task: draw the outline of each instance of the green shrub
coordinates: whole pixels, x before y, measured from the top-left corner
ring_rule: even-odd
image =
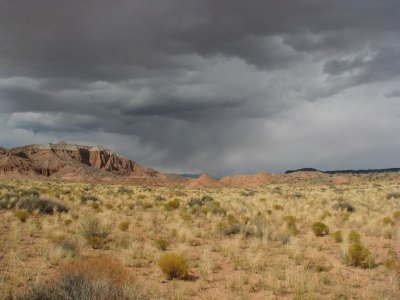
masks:
[[[15,212],[15,216],[22,222],[26,222],[26,220],[27,220],[29,216],[29,212],[27,210],[23,209],[20,209]]]
[[[345,257],[345,261],[347,265],[365,268],[371,268],[375,265],[374,260],[368,248],[364,246],[360,243],[352,243],[347,250]]]
[[[273,206],[274,210],[283,210],[284,209],[283,206],[279,205],[275,205]]]
[[[329,234],[329,227],[325,224],[321,222],[316,222],[312,225],[312,229],[315,235],[318,236],[324,236],[328,234]]]
[[[400,210],[397,211],[396,210],[393,214],[393,218],[397,221],[398,220],[400,220]]]
[[[343,242],[343,238],[342,233],[339,229],[338,231],[333,232],[331,235],[334,240],[336,243],[340,243]]]
[[[183,256],[170,253],[172,254],[166,254],[160,257],[158,261],[158,265],[167,278],[168,279],[184,279],[188,277],[189,271],[189,266],[186,260]]]
[[[82,235],[87,241],[90,246],[95,249],[99,249],[102,248],[110,232],[110,228],[104,226],[97,217],[91,216],[86,216],[81,222],[79,230]]]
[[[359,243],[361,242],[361,238],[360,234],[353,230],[351,231],[350,232],[348,236],[348,241],[351,243]]]

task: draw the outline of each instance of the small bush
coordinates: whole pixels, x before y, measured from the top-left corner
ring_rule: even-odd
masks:
[[[99,219],[93,216],[88,216],[82,220],[80,226],[80,232],[85,239],[87,240],[88,244],[92,246],[92,248],[97,249],[102,248],[110,232],[110,229],[102,224]]]
[[[175,198],[177,199],[174,199],[168,202],[164,205],[165,209],[170,211],[173,210],[178,209],[180,207],[180,203],[179,199]]]
[[[240,233],[242,229],[242,225],[237,223],[233,223],[231,224],[225,224],[221,227],[223,234],[228,236]]]
[[[284,220],[288,227],[295,226],[296,226],[297,221],[298,221],[296,217],[291,215],[287,215],[289,216],[284,216],[283,219]]]
[[[393,218],[397,221],[398,220],[400,220],[400,210],[397,211],[396,210],[393,214]]]
[[[183,256],[174,254],[166,254],[162,256],[161,256],[159,260],[158,261],[158,265],[167,278],[168,279],[184,279],[188,277],[189,271],[189,266],[186,260]]]
[[[388,200],[393,199],[400,199],[400,192],[390,192],[392,193],[388,193],[386,197]]]
[[[329,227],[325,224],[321,222],[317,222],[312,225],[312,229],[315,235],[318,236],[324,236],[328,234],[329,234]]]
[[[359,243],[361,242],[361,238],[360,234],[353,230],[351,231],[350,232],[348,236],[348,241],[351,243]]]
[[[69,210],[65,205],[55,201],[51,200],[36,198],[25,198],[27,199],[22,199],[17,202],[16,207],[20,209],[24,209],[30,212],[34,211],[38,211],[39,213],[48,214],[52,214],[55,212],[68,212]]]
[[[40,195],[38,191],[33,189],[31,190],[25,190],[20,192],[20,196],[21,198],[26,197],[31,197],[38,198]]]
[[[26,220],[27,220],[29,216],[29,212],[27,210],[23,209],[20,209],[15,212],[15,216],[22,222],[26,222]]]
[[[331,235],[334,240],[336,243],[340,243],[343,242],[343,238],[342,233],[339,229],[338,231],[333,232]]]
[[[128,221],[124,221],[120,223],[118,227],[119,227],[119,229],[123,231],[127,231],[129,227],[129,225],[130,225]]]
[[[255,195],[256,193],[256,191],[252,190],[247,190],[243,191],[239,194],[242,196],[247,197],[251,197]]]
[[[208,195],[204,195],[203,197],[199,198],[192,198],[187,201],[187,205],[190,207],[199,206],[204,206],[206,202],[210,201],[214,201],[213,197],[212,197]]]
[[[367,248],[360,243],[354,243],[350,244],[345,255],[345,261],[347,265],[365,268],[371,268],[375,265],[374,260],[368,248]]]
[[[21,300],[72,300],[87,299],[106,300],[129,299],[147,299],[135,286],[135,291],[131,290],[128,284],[128,278],[123,266],[116,261],[106,257],[97,257],[95,258],[87,258],[83,260],[74,261],[62,267],[60,274],[55,280],[45,285],[41,285],[17,298]]]
[[[98,198],[96,196],[90,195],[84,195],[82,196],[81,197],[81,203],[85,203],[89,201],[93,201],[94,202],[98,201]]]
[[[154,197],[154,201],[159,202],[164,202],[166,200],[163,196],[159,195],[158,195]]]
[[[395,270],[397,265],[398,257],[397,253],[394,251],[389,249],[388,256],[383,262],[384,266],[388,269],[391,270]],[[399,270],[400,272],[400,269]]]
[[[229,214],[225,217],[227,218],[227,222],[230,224],[232,224],[239,223],[239,222],[236,217],[232,214]]]
[[[326,211],[321,215],[321,218],[319,219],[323,220],[328,217],[331,217],[332,215],[330,212]]]
[[[203,212],[206,214],[209,212],[214,215],[226,216],[226,211],[222,206],[221,208],[220,202],[212,200],[213,201],[207,201],[204,208]]]
[[[275,205],[273,206],[274,210],[283,210],[284,209],[283,206],[279,205]]]
[[[72,222],[72,220],[70,219],[65,219],[64,221],[64,225],[67,226],[69,226]]]
[[[345,201],[340,201],[332,207],[336,210],[338,210],[350,212],[354,212],[355,210],[355,209],[349,202]]]
[[[130,189],[126,187],[122,186],[120,186],[117,191],[119,193],[124,194],[131,193],[134,192]]]
[[[158,249],[163,251],[167,250],[168,246],[169,246],[169,242],[167,240],[163,239],[157,239],[156,241],[155,239],[155,244]]]
[[[147,201],[143,202],[142,201],[141,205],[143,209],[149,209],[153,207],[153,204],[151,202]]]
[[[300,231],[296,226],[297,222],[298,221],[296,217],[290,215],[288,216],[283,217],[283,219],[286,223],[287,228],[289,233],[292,235],[297,235],[301,232]]]
[[[382,221],[383,225],[387,226],[390,225],[388,226],[393,226],[395,223],[391,218],[387,217],[383,218]]]
[[[79,255],[80,249],[78,243],[75,241],[74,241],[63,239],[57,243],[57,246],[61,248],[69,257],[75,257]]]

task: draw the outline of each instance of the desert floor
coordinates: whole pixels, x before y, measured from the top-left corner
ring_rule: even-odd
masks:
[[[200,189],[106,185],[94,185],[46,181],[0,180],[0,299],[28,299],[39,290],[46,290],[67,272],[80,272],[92,281],[101,280],[117,291],[114,298],[139,299],[400,299],[400,182],[359,180],[356,184],[330,185],[306,182],[274,185],[251,189],[222,188]],[[159,266],[159,258],[168,253],[176,254],[188,264],[189,273],[180,278],[168,279]],[[54,202],[40,202],[39,199],[49,199],[65,205],[54,209],[46,209]],[[105,294],[104,299],[113,297]]]

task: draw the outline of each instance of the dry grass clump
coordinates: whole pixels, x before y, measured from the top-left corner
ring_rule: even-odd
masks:
[[[353,230],[351,230],[348,235],[348,241],[351,243],[360,243],[361,241],[361,237],[359,233]]]
[[[312,225],[312,229],[314,233],[317,237],[320,236],[324,236],[329,234],[329,227],[325,224],[321,222],[316,222]]]
[[[170,242],[164,239],[157,239],[156,241],[155,239],[155,244],[158,249],[163,251],[167,250],[168,246],[169,246]]]
[[[346,201],[341,200],[333,206],[334,209],[344,211],[350,212],[354,212],[355,210],[354,206],[350,203]]]
[[[334,240],[336,243],[340,243],[343,242],[343,236],[341,231],[340,230],[333,232],[331,235]]]
[[[298,235],[300,232],[300,231],[296,226],[298,219],[295,217],[291,215],[290,215],[283,217],[283,219],[285,222],[288,230],[290,234],[294,235]]]
[[[99,249],[103,247],[106,241],[106,239],[110,233],[111,229],[101,223],[101,222],[97,217],[93,216],[87,216],[82,219],[79,230],[82,235],[87,241],[90,246],[95,249]]]
[[[383,225],[388,226],[386,225],[393,226],[395,224],[394,220],[393,220],[389,217],[384,217],[382,220]]]
[[[89,201],[95,202],[98,201],[98,197],[91,195],[82,195],[80,201],[81,199],[81,203],[85,203]]]
[[[60,273],[56,279],[47,284],[40,285],[17,298],[21,300],[78,300],[83,299],[91,300],[97,299],[102,300],[133,299],[148,299],[140,289],[133,290],[128,288],[128,277],[122,265],[118,262],[108,257],[94,257],[71,262],[62,267]]]
[[[188,277],[189,273],[189,266],[186,259],[181,255],[170,253],[171,254],[166,254],[160,257],[158,261],[158,266],[159,266],[161,270],[167,278],[168,279],[185,279]]]
[[[15,216],[22,222],[26,222],[26,220],[27,220],[29,216],[29,212],[27,210],[23,209],[20,209],[15,212]]]
[[[176,199],[171,200],[166,203],[165,204],[164,206],[166,210],[170,211],[178,209],[180,207],[180,203],[179,199],[175,198]]]
[[[351,244],[350,244],[345,254],[345,261],[347,265],[359,267],[364,268],[370,268],[374,267],[375,263],[372,255],[369,249],[360,243],[353,243]]]
[[[121,222],[118,226],[121,231],[127,231],[129,229],[129,225],[130,225],[128,221],[124,221],[122,222]]]

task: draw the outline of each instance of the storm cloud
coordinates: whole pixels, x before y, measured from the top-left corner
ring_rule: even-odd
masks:
[[[38,0],[34,1],[0,0],[0,145],[7,147],[30,143],[44,143],[65,140],[72,143],[101,144],[143,164],[166,172],[209,173],[218,176],[230,173],[247,173],[262,170],[280,172],[290,168],[311,167],[326,169],[399,167],[400,142],[398,138],[400,127],[400,40],[400,2],[393,0],[374,1],[352,0],[243,1],[235,0],[96,0],[76,1]]]

